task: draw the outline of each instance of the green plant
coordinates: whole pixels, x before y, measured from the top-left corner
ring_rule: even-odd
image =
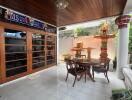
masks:
[[[132,100],[132,90],[122,89],[118,89],[116,90],[112,90],[112,100]]]
[[[72,55],[70,54],[64,54],[63,57],[64,55],[64,60],[69,59],[71,59]]]
[[[61,38],[66,38],[73,37],[84,36],[95,35],[99,35],[100,33],[100,29],[104,23],[104,20],[103,22],[101,21],[99,26],[90,27],[86,28],[85,26],[85,28],[81,27],[79,27],[75,29],[71,30],[67,30],[60,33],[59,36]],[[108,27],[109,29],[107,34],[117,33],[118,31],[117,25],[115,23],[115,18],[112,18],[108,20],[107,21],[109,25]]]
[[[132,53],[132,21],[130,24],[129,37],[129,53]]]
[[[117,33],[118,32],[118,28],[116,24],[115,23],[115,18],[112,18],[107,20],[108,26],[108,33],[106,34],[110,34]],[[105,21],[101,22],[101,23],[98,27],[99,29],[104,25]]]
[[[88,36],[92,33],[88,32],[85,28],[78,28],[74,30],[76,31],[74,32],[78,35],[76,36]]]
[[[113,34],[111,33],[113,33],[117,34],[118,32],[118,28],[116,24],[115,23],[115,18],[111,19],[108,20],[109,26],[109,33]]]

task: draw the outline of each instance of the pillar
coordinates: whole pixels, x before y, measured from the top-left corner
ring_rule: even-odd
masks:
[[[119,16],[115,21],[118,26],[119,32],[118,42],[117,55],[117,76],[121,79],[123,79],[124,78],[122,70],[124,67],[128,67],[128,48],[129,34],[129,28],[130,16],[128,15],[121,15],[123,16]]]
[[[59,58],[59,28],[57,26],[57,39],[56,37],[57,41],[56,39],[57,43],[57,58],[56,56],[57,60],[57,65],[60,63]]]

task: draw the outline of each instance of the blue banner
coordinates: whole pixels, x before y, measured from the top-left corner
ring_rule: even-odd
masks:
[[[27,16],[25,15],[20,14],[9,9],[5,9],[0,7],[0,19],[2,19],[17,23],[29,26],[43,30],[49,32],[55,33],[56,32],[56,28],[50,25],[46,24],[45,23],[35,19]]]

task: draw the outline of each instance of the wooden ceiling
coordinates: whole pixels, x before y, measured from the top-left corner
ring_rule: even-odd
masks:
[[[76,23],[88,21],[102,18],[114,16],[122,14],[127,0],[68,0],[69,4],[67,8],[62,10],[57,9],[55,5],[55,1],[57,0],[0,0],[0,5],[4,6],[11,9],[15,10],[33,17],[39,19],[57,26],[62,26]]]

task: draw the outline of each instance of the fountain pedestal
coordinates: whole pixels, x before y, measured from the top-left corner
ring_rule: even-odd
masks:
[[[101,29],[102,34],[94,36],[94,38],[101,39],[101,46],[100,50],[101,48],[100,58],[101,62],[105,62],[108,57],[107,50],[107,45],[108,39],[113,38],[116,36],[113,34],[107,34],[108,32],[108,24],[106,27],[106,24],[104,24]]]

